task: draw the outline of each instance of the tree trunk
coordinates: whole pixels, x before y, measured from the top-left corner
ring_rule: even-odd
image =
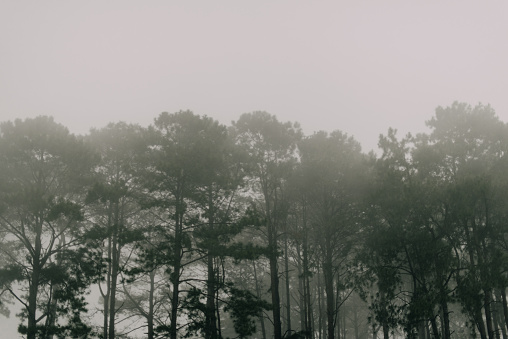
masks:
[[[28,301],[27,316],[28,320],[27,335],[27,339],[35,339],[37,332],[37,317],[36,319],[37,303],[38,289],[40,281],[40,275],[42,270],[41,259],[41,253],[42,245],[41,241],[42,233],[42,218],[38,219],[35,224],[36,232],[35,244],[32,258],[33,262],[32,263],[33,270],[30,279]]]
[[[433,338],[438,339],[440,338],[440,336],[436,321],[436,318],[433,316],[431,316],[429,320],[431,324],[433,336]]]
[[[270,262],[271,289],[272,295],[273,314],[274,332],[274,339],[282,339],[281,327],[280,310],[279,282],[277,261],[276,248],[272,248],[269,262]]]
[[[322,327],[323,320],[322,322],[323,317],[322,306],[323,302],[322,301],[322,293],[321,278],[321,274],[319,268],[319,264],[318,266],[317,276],[318,278],[317,284],[318,300],[318,306],[319,310],[318,317],[318,329],[319,339],[322,339],[323,325]]]
[[[28,310],[28,318],[27,339],[36,339],[37,327],[36,315],[37,305],[37,300],[38,288],[40,277],[41,268],[39,264],[39,258],[34,258],[33,271],[31,277],[29,289],[28,307],[27,312]]]
[[[334,290],[333,281],[334,283],[333,274],[331,246],[330,239],[327,237],[325,240],[326,244],[325,253],[325,261],[323,265],[323,269],[326,295],[326,304],[327,326],[327,339],[334,339],[335,337],[334,327],[335,313],[335,301]]]
[[[285,251],[285,267],[286,299],[286,319],[287,317],[286,324],[287,324],[286,333],[290,334],[291,332],[291,310],[290,291],[289,270],[288,248],[288,237],[286,232],[285,237],[285,245],[284,243]]]
[[[181,252],[182,251],[180,242],[181,240],[181,225],[176,226],[178,230],[175,239],[175,246],[173,254],[174,256],[173,270],[171,280],[173,287],[171,303],[170,335],[170,339],[177,339],[177,324],[179,301],[179,295],[180,273],[181,264],[180,260]]]
[[[490,288],[485,288],[484,291],[484,304],[486,320],[487,327],[487,331],[489,339],[494,339],[494,331],[492,322],[491,301],[492,301],[491,290]]]
[[[179,294],[181,267],[182,249],[183,226],[184,200],[182,194],[182,182],[178,183],[176,198],[175,223],[175,241],[173,253],[173,260],[172,264],[173,268],[170,278],[173,288],[171,303],[170,330],[170,339],[177,339],[177,332],[178,326],[177,326],[179,302]]]
[[[116,295],[119,265],[119,261],[120,251],[118,242],[119,222],[119,207],[117,202],[115,208],[115,218],[113,227],[112,244],[112,262],[111,285],[110,293],[109,312],[109,339],[115,339],[115,330],[116,308]]]
[[[481,339],[487,339],[486,331],[485,328],[485,324],[484,324],[482,315],[481,310],[478,306],[476,306],[475,313],[475,322],[480,333],[480,335]]]
[[[305,294],[304,281],[304,277],[302,269],[302,261],[300,255],[301,251],[299,242],[296,243],[297,259],[298,282],[299,300],[299,305],[300,327],[300,331],[305,331],[305,322],[306,324],[305,316],[306,312],[305,305]]]
[[[508,329],[508,305],[506,295],[506,288],[504,287],[503,286],[500,290],[502,301],[503,312],[504,318],[504,322],[507,329]]]
[[[207,296],[206,303],[205,326],[205,339],[217,339],[217,328],[215,312],[216,280],[215,281],[214,262],[214,257],[208,252],[207,259]],[[210,184],[208,194],[208,201],[209,223],[209,228],[212,229],[214,228],[214,208],[212,190],[212,186]]]
[[[274,329],[274,339],[282,339],[282,332],[280,310],[279,279],[278,269],[277,236],[277,231],[271,216],[271,212],[269,208],[271,203],[267,202],[267,214],[268,218],[267,222],[268,234],[269,260],[271,286],[273,323]]]
[[[255,263],[253,260],[253,264],[255,283],[256,291],[258,299],[261,299],[261,292],[257,276],[257,272]],[[264,318],[262,314],[260,314],[259,317],[260,322],[262,331],[262,338],[265,339],[266,339],[266,331],[264,322]]]
[[[155,270],[153,270],[150,274],[150,280],[149,301],[149,309],[147,317],[147,338],[150,339],[154,339],[154,302],[155,280]]]

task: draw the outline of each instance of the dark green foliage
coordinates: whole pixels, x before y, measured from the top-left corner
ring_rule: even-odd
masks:
[[[238,289],[232,286],[228,286],[228,291],[230,295],[225,307],[225,311],[230,313],[231,317],[232,317],[235,330],[239,338],[246,338],[256,332],[256,320],[264,310],[269,310],[273,307],[265,301],[260,299],[249,291]]]

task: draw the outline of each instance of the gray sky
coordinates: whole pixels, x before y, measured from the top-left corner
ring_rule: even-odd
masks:
[[[91,126],[101,127],[112,121],[122,120],[147,125],[162,111],[173,112],[188,108],[198,114],[211,116],[226,124],[238,118],[241,113],[262,110],[275,114],[282,120],[300,121],[305,132],[339,129],[355,136],[367,151],[376,147],[378,135],[392,126],[403,132],[424,130],[424,121],[432,116],[436,107],[450,105],[454,100],[492,105],[502,120],[508,121],[508,1],[378,1],[359,0],[353,1],[208,1],[137,1],[30,1],[0,0],[0,121],[50,114],[75,133],[86,133]]]
[[[121,120],[148,125],[162,111],[173,112],[187,108],[198,114],[211,116],[226,124],[238,118],[241,113],[262,110],[275,114],[282,120],[299,121],[306,132],[339,129],[356,137],[366,151],[376,147],[378,136],[392,126],[401,132],[425,130],[424,121],[433,116],[435,107],[450,105],[454,100],[492,105],[502,120],[508,121],[508,19],[508,1],[450,1],[248,1],[25,1],[3,0],[0,4],[0,121],[50,114],[75,133],[86,133],[91,126],[102,127],[108,122]]]

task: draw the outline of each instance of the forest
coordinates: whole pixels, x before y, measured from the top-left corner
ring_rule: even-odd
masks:
[[[447,107],[438,107],[426,122],[429,133],[400,135],[392,128],[379,137],[379,153],[363,153],[359,142],[341,130],[305,135],[297,122],[280,122],[275,115],[260,111],[242,114],[228,126],[190,111],[162,113],[147,127],[122,122],[112,123],[83,135],[75,135],[48,115],[0,123],[0,314],[19,322],[18,332],[26,339],[87,338],[197,338],[322,339],[457,338],[508,339],[508,330],[508,125],[499,119],[492,107],[455,102]]]

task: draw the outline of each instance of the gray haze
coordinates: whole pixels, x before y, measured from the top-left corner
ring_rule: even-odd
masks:
[[[86,133],[92,126],[101,127],[112,121],[122,120],[147,125],[162,111],[173,112],[187,108],[198,114],[211,116],[227,124],[245,112],[264,110],[277,115],[280,120],[298,120],[306,132],[339,129],[355,136],[367,151],[376,147],[378,135],[392,126],[403,132],[424,130],[424,121],[431,117],[436,106],[450,105],[454,100],[492,105],[502,120],[508,121],[508,1],[450,1],[245,1],[26,1],[2,0],[0,7],[0,121],[50,114],[75,133]],[[1,337],[14,337],[18,321],[13,314],[5,326],[6,319],[0,316]]]
[[[366,151],[376,147],[378,135],[392,126],[403,132],[425,130],[424,121],[432,116],[436,107],[450,105],[454,100],[492,105],[502,120],[508,121],[508,38],[508,2],[446,1],[323,1],[15,1],[3,0],[0,4],[0,121],[50,114],[75,133],[86,133],[91,126],[102,127],[108,122],[121,120],[147,125],[162,111],[173,112],[187,108],[198,114],[211,116],[227,124],[245,112],[264,110],[277,115],[279,120],[298,120],[306,132],[340,129],[357,137]]]

